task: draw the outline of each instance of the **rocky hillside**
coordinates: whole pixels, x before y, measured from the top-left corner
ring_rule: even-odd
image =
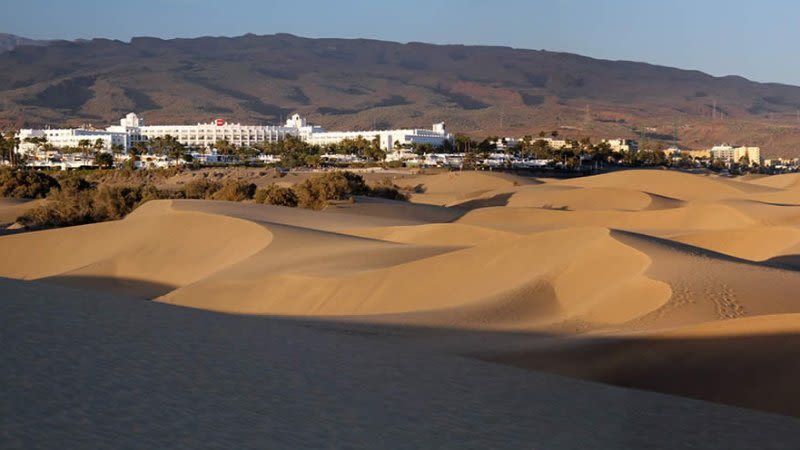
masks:
[[[0,54],[0,126],[82,124],[104,125],[134,110],[151,122],[195,122],[217,117],[253,123],[274,123],[295,110],[327,128],[360,128],[428,125],[444,119],[451,130],[479,136],[490,134],[520,135],[558,128],[564,136],[646,136],[689,148],[723,141],[763,146],[765,154],[800,154],[800,87],[777,84],[763,84],[732,76],[719,78],[698,72],[632,62],[599,60],[572,54],[496,47],[399,43],[359,39],[312,39],[280,34],[264,36],[247,35],[233,38],[160,39],[135,37],[129,43],[104,39],[78,42],[52,41],[43,46],[0,36],[0,49],[12,48]]]

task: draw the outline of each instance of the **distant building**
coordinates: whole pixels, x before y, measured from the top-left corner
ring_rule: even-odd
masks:
[[[541,138],[536,140],[542,140],[548,143],[549,147],[553,149],[561,149],[569,146],[569,142],[568,141],[564,139],[548,138]]]
[[[638,142],[634,140],[628,139],[618,138],[616,139],[603,139],[602,142],[609,144],[612,151],[621,153],[634,152],[638,151]]]
[[[78,147],[81,142],[87,140],[94,146],[98,139],[102,142],[101,150],[111,151],[112,145],[126,145],[126,136],[122,134],[99,130],[85,129],[21,129],[18,136],[20,141],[19,151],[24,153],[36,150],[37,145],[29,142],[25,142],[26,139],[33,138],[46,138],[47,142],[55,147],[63,148],[72,147]]]
[[[398,141],[401,147],[416,144],[429,144],[437,146],[448,140],[452,141],[452,135],[446,132],[444,123],[434,124],[432,129],[404,129],[361,131],[326,131],[320,126],[309,125],[306,119],[295,113],[282,126],[262,125],[243,125],[239,123],[229,123],[222,119],[217,119],[207,123],[198,123],[194,125],[146,125],[143,119],[131,112],[121,119],[119,125],[108,126],[106,130],[72,129],[25,129],[20,131],[21,140],[30,137],[47,137],[48,142],[57,147],[76,147],[81,140],[87,139],[94,143],[98,138],[103,141],[103,150],[110,151],[112,145],[120,145],[126,150],[136,143],[170,135],[188,147],[197,149],[213,147],[217,141],[223,140],[235,146],[251,146],[258,143],[275,142],[290,135],[295,136],[311,144],[325,145],[338,143],[345,139],[354,139],[360,136],[368,140],[378,139],[380,147],[385,150],[392,150]],[[35,150],[35,145],[26,143],[19,151]]]
[[[249,146],[258,143],[275,142],[289,135],[301,137],[322,129],[318,127],[308,126],[303,119],[296,115],[289,119],[284,126],[254,125],[243,125],[239,123],[229,123],[222,119],[217,119],[207,123],[198,123],[194,125],[145,125],[144,121],[133,113],[129,113],[125,118],[121,119],[119,126],[113,126],[106,128],[110,132],[128,135],[127,147],[136,142],[162,137],[169,135],[176,138],[181,143],[191,148],[212,148],[217,141],[223,140],[235,146]]]
[[[750,164],[761,164],[760,147],[734,147],[726,144],[714,146],[709,152],[711,157],[732,163],[738,163],[745,157],[749,160]]]
[[[453,136],[445,131],[445,123],[436,123],[429,129],[401,129],[357,131],[317,131],[301,136],[309,144],[322,146],[339,143],[347,139],[356,139],[361,137],[369,141],[377,140],[380,148],[387,151],[396,149],[397,145],[404,147],[416,144],[428,144],[439,147],[444,141],[453,141]]]

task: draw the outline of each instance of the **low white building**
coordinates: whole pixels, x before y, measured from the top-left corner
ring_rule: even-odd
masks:
[[[366,159],[353,154],[339,154],[327,153],[320,156],[321,159],[328,162],[344,164],[366,162]]]
[[[354,131],[313,131],[309,134],[301,134],[300,137],[310,144],[323,146],[333,144],[337,144],[347,139],[353,140],[361,137],[369,141],[378,140],[379,147],[384,150],[390,150],[395,149],[397,142],[401,148],[418,144],[429,144],[437,147],[447,140],[452,142],[453,136],[445,131],[445,123],[435,123],[431,129],[404,129],[382,130]]]
[[[634,140],[621,138],[617,138],[615,139],[603,139],[602,142],[608,144],[613,152],[623,153],[634,152],[638,151],[638,142]]]
[[[540,138],[535,140],[541,140],[546,141],[550,148],[555,149],[561,149],[569,146],[570,143],[564,139],[551,138]]]
[[[99,139],[102,143],[101,150],[110,151],[113,145],[119,145],[126,146],[126,135],[124,134],[100,130],[86,129],[79,128],[77,129],[21,129],[18,136],[20,140],[19,153],[30,153],[37,150],[38,145],[30,142],[26,142],[26,139],[33,138],[46,138],[47,142],[56,148],[78,147],[81,141],[89,141],[92,147]]]

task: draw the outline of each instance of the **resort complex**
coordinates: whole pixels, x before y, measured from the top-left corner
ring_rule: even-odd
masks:
[[[371,141],[376,139],[382,149],[391,150],[396,147],[418,144],[428,144],[436,146],[447,140],[452,141],[452,136],[446,132],[444,123],[434,124],[432,129],[407,129],[330,132],[319,126],[309,125],[306,119],[295,113],[282,126],[264,125],[245,125],[227,122],[223,119],[216,119],[208,123],[198,123],[194,125],[146,125],[144,120],[134,113],[130,113],[121,119],[119,125],[110,126],[103,130],[79,128],[75,129],[20,129],[19,138],[25,143],[20,147],[23,151],[34,150],[35,144],[31,144],[31,138],[44,138],[55,147],[78,147],[81,140],[88,140],[93,143],[99,141],[98,149],[110,151],[116,145],[120,145],[124,151],[129,150],[134,144],[168,136],[174,137],[178,142],[191,149],[211,149],[221,141],[237,147],[276,142],[289,136],[295,136],[313,145],[321,145],[336,144],[346,139],[361,137]]]
[[[130,167],[155,168],[194,162],[198,164],[280,164],[285,155],[280,142],[295,139],[313,150],[305,156],[315,156],[308,165],[341,165],[385,162],[414,166],[432,166],[460,169],[473,167],[519,169],[556,168],[575,170],[592,170],[608,163],[626,165],[674,165],[684,168],[710,167],[719,170],[756,170],[773,172],[796,171],[800,165],[796,159],[775,158],[763,160],[760,147],[723,145],[698,150],[667,148],[655,141],[643,143],[625,138],[604,138],[594,145],[588,138],[570,139],[553,132],[548,136],[542,131],[538,137],[488,137],[479,142],[462,135],[457,137],[447,131],[444,123],[434,123],[430,129],[412,128],[373,130],[328,131],[295,113],[281,125],[246,125],[219,119],[193,125],[152,125],[136,114],[130,112],[117,124],[99,130],[94,127],[22,129],[18,131],[14,162],[5,152],[4,164],[44,168],[68,169],[103,166],[121,166],[125,161],[132,160]],[[180,146],[171,156],[164,148]],[[108,154],[99,165],[97,155]]]

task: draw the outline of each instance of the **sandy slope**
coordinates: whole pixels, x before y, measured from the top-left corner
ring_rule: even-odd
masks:
[[[349,330],[357,324],[375,324],[375,336],[391,335],[439,349],[578,377],[690,396],[757,409],[800,415],[800,395],[788,385],[800,368],[786,361],[786,340],[769,339],[770,335],[793,336],[800,332],[788,326],[800,312],[800,194],[795,178],[739,180],[659,170],[635,170],[567,180],[536,180],[485,172],[462,172],[423,176],[404,181],[422,186],[411,203],[366,199],[320,211],[213,201],[151,201],[122,221],[0,237],[0,276],[62,284],[219,312],[311,317],[330,320]],[[733,358],[747,377],[719,377]],[[723,330],[725,336],[708,345],[703,330]],[[440,330],[460,338],[440,340],[430,330]],[[408,331],[392,335],[388,326],[403,326]],[[756,396],[750,382],[764,388]],[[680,339],[671,335],[675,329],[683,330]]]
[[[41,201],[39,200],[16,199],[8,198],[0,198],[0,226],[5,225],[13,224],[19,216],[35,206]]]
[[[537,181],[521,177],[499,173],[465,171],[467,172],[450,172],[434,175],[416,177],[403,180],[403,186],[417,187],[421,192],[412,196],[412,200],[416,203],[442,205],[460,202],[482,196],[488,192],[510,189],[516,186],[521,186],[538,183]]]

